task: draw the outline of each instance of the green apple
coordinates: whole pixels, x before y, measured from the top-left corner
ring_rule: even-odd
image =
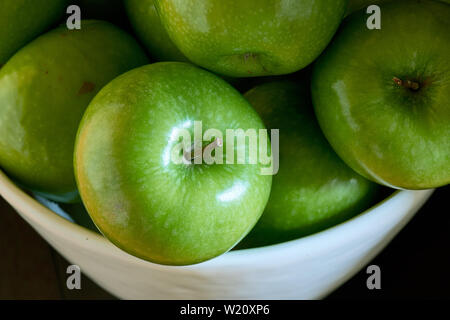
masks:
[[[68,31],[64,25],[41,36],[16,53],[0,71],[0,166],[20,184],[56,201],[74,201],[77,197],[76,185],[73,170],[73,151],[76,134],[79,122],[90,101],[103,86],[118,75],[148,62],[145,54],[134,39],[118,28],[106,22],[96,21],[83,21],[81,30]]]
[[[186,63],[176,62],[160,62],[133,70],[117,78],[100,91],[88,108],[80,125],[75,150],[75,170],[81,197],[94,223],[108,239],[126,252],[153,262],[170,265],[182,265],[198,263],[222,254],[231,248],[250,231],[261,215],[270,194],[272,176],[260,174],[261,164],[205,164],[178,164],[170,160],[170,151],[178,141],[173,134],[181,129],[194,130],[195,122],[202,121],[203,130],[215,129],[225,133],[227,129],[265,129],[263,122],[242,95],[219,77]],[[229,141],[223,139],[224,149]]]
[[[450,6],[441,2],[410,0],[390,2],[382,6],[382,30],[369,30],[366,26],[366,15],[362,10],[350,16],[332,43],[316,64],[312,82],[313,103],[320,125],[330,143],[343,160],[356,171],[374,181],[394,188],[421,189],[443,186],[450,182],[450,44]]]
[[[236,77],[244,77],[287,74],[303,68],[312,62],[325,48],[337,29],[346,10],[347,0],[301,0],[297,1],[287,0],[197,0],[194,6],[190,1],[178,0],[154,0],[164,26],[175,44],[188,59],[201,66],[220,74]]]
[[[154,0],[125,0],[126,9],[131,23],[137,35],[148,50],[151,56],[160,61],[188,61],[186,58],[173,43],[163,26],[161,22],[154,4]]]
[[[65,12],[65,7],[68,0],[0,0],[0,68],[18,50],[34,38],[43,32],[62,17]]]
[[[374,199],[378,186],[354,172],[336,154],[325,139],[315,118],[309,95],[309,83],[297,83],[290,81],[276,81],[260,85],[247,92],[245,96],[262,118],[268,129],[279,129],[279,171],[273,178],[271,194],[263,215],[250,233],[243,241],[241,247],[252,247],[272,244],[297,238],[319,231],[348,219],[366,209]]]

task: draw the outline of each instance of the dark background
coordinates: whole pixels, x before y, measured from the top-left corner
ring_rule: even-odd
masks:
[[[407,298],[450,299],[450,219],[447,199],[450,195],[450,187],[437,190],[430,199],[407,226],[399,234],[382,253],[370,263],[378,265],[381,270],[381,290],[368,290],[366,286],[367,275],[366,268],[329,296],[329,299],[403,299]],[[109,299],[114,298],[85,277],[82,277],[82,290],[68,290],[65,285],[67,276],[65,271],[69,263],[47,244],[4,200],[0,198],[0,299]]]

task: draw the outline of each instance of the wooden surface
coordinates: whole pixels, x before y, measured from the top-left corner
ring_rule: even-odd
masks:
[[[382,290],[367,290],[366,285],[367,275],[364,268],[361,272],[339,289],[330,295],[329,299],[341,299],[354,298],[358,299],[401,298],[450,298],[450,278],[447,273],[450,268],[450,221],[449,208],[447,199],[450,195],[449,188],[437,190],[431,199],[402,232],[396,238],[371,264],[377,264],[381,269]],[[47,244],[4,200],[0,198],[0,299],[110,299],[114,298],[82,275],[82,290],[68,290],[66,286],[66,269],[69,263]]]
[[[66,270],[69,263],[47,244],[13,209],[0,197],[0,295],[0,299],[110,299],[114,298],[86,277],[82,276],[82,290],[67,290],[66,281],[67,277]]]

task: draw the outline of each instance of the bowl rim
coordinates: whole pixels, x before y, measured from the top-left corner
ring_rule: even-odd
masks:
[[[224,259],[237,259],[242,260],[242,257],[247,257],[251,256],[255,257],[274,253],[304,246],[310,246],[326,238],[331,238],[336,234],[348,232],[354,232],[355,226],[366,224],[370,220],[377,214],[378,209],[387,206],[392,202],[398,200],[398,198],[419,195],[423,193],[420,198],[428,197],[435,189],[414,191],[412,190],[396,190],[386,197],[369,208],[351,218],[331,227],[316,233],[300,238],[276,244],[254,248],[249,248],[229,251],[211,260],[188,266],[173,266],[159,265],[139,258],[131,255],[119,248],[115,246],[104,236],[66,219],[46,207],[19,187],[0,169],[0,194],[26,221],[30,220],[42,225],[58,224],[58,233],[68,239],[90,239],[89,246],[94,245],[100,249],[113,246],[123,253],[122,258],[130,257],[155,266],[174,268],[187,268],[193,266],[212,264],[218,261],[224,262]],[[33,215],[29,215],[28,212],[33,212]]]

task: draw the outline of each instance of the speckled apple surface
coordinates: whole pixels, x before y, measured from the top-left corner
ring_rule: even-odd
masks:
[[[0,3],[0,69],[14,53],[29,42],[54,24],[64,15],[66,6],[69,2],[66,0],[2,0]]]
[[[127,13],[134,30],[135,30],[136,34],[148,50],[151,56],[159,61],[189,61],[179,50],[172,41],[163,26],[160,19],[153,0],[125,0],[124,2]]]
[[[195,6],[188,1],[178,0],[154,0],[161,20],[173,42],[190,61],[220,74],[237,77],[246,77],[284,74],[294,72],[308,65],[325,49],[338,27],[345,13],[347,0],[302,0],[298,1],[284,0],[232,0],[228,1],[216,0],[197,0]]]
[[[279,171],[273,178],[271,194],[263,215],[251,232],[243,241],[244,246],[261,246],[296,239],[339,223],[361,212],[372,204],[379,189],[377,185],[361,176],[348,167],[335,153],[323,135],[315,118],[309,91],[309,77],[303,81],[296,82],[288,81],[275,81],[256,86],[244,95],[262,118],[268,129],[280,129]]]
[[[108,239],[127,252],[153,262],[172,265],[181,265],[197,263],[210,259],[227,251],[249,232],[261,215],[270,193],[272,175],[260,175],[260,164],[184,164],[177,164],[170,160],[171,149],[179,142],[172,135],[181,127],[192,132],[195,121],[202,121],[203,131],[212,128],[219,130],[225,135],[226,129],[265,129],[263,122],[243,96],[222,79],[190,64],[177,62],[161,62],[135,69],[117,78],[100,91],[88,108],[80,125],[75,150],[75,169],[79,190],[84,203],[95,224]],[[224,151],[228,142],[224,135]]]
[[[82,22],[82,29],[72,31],[62,26],[41,36],[14,55],[0,71],[0,166],[11,176],[23,185],[57,201],[75,201],[78,196],[73,170],[73,149],[79,122],[90,101],[103,86],[121,73],[148,62],[145,54],[134,39],[121,30],[109,23],[91,20]]]
[[[369,30],[366,26],[367,15],[362,10],[348,17],[330,46],[316,63],[312,83],[313,102],[320,125],[326,137],[340,157],[357,172],[379,183],[396,188],[413,189],[426,189],[445,185],[450,182],[450,61],[450,5],[439,1],[410,0],[404,1],[398,0],[381,5],[382,17],[381,30]]]

